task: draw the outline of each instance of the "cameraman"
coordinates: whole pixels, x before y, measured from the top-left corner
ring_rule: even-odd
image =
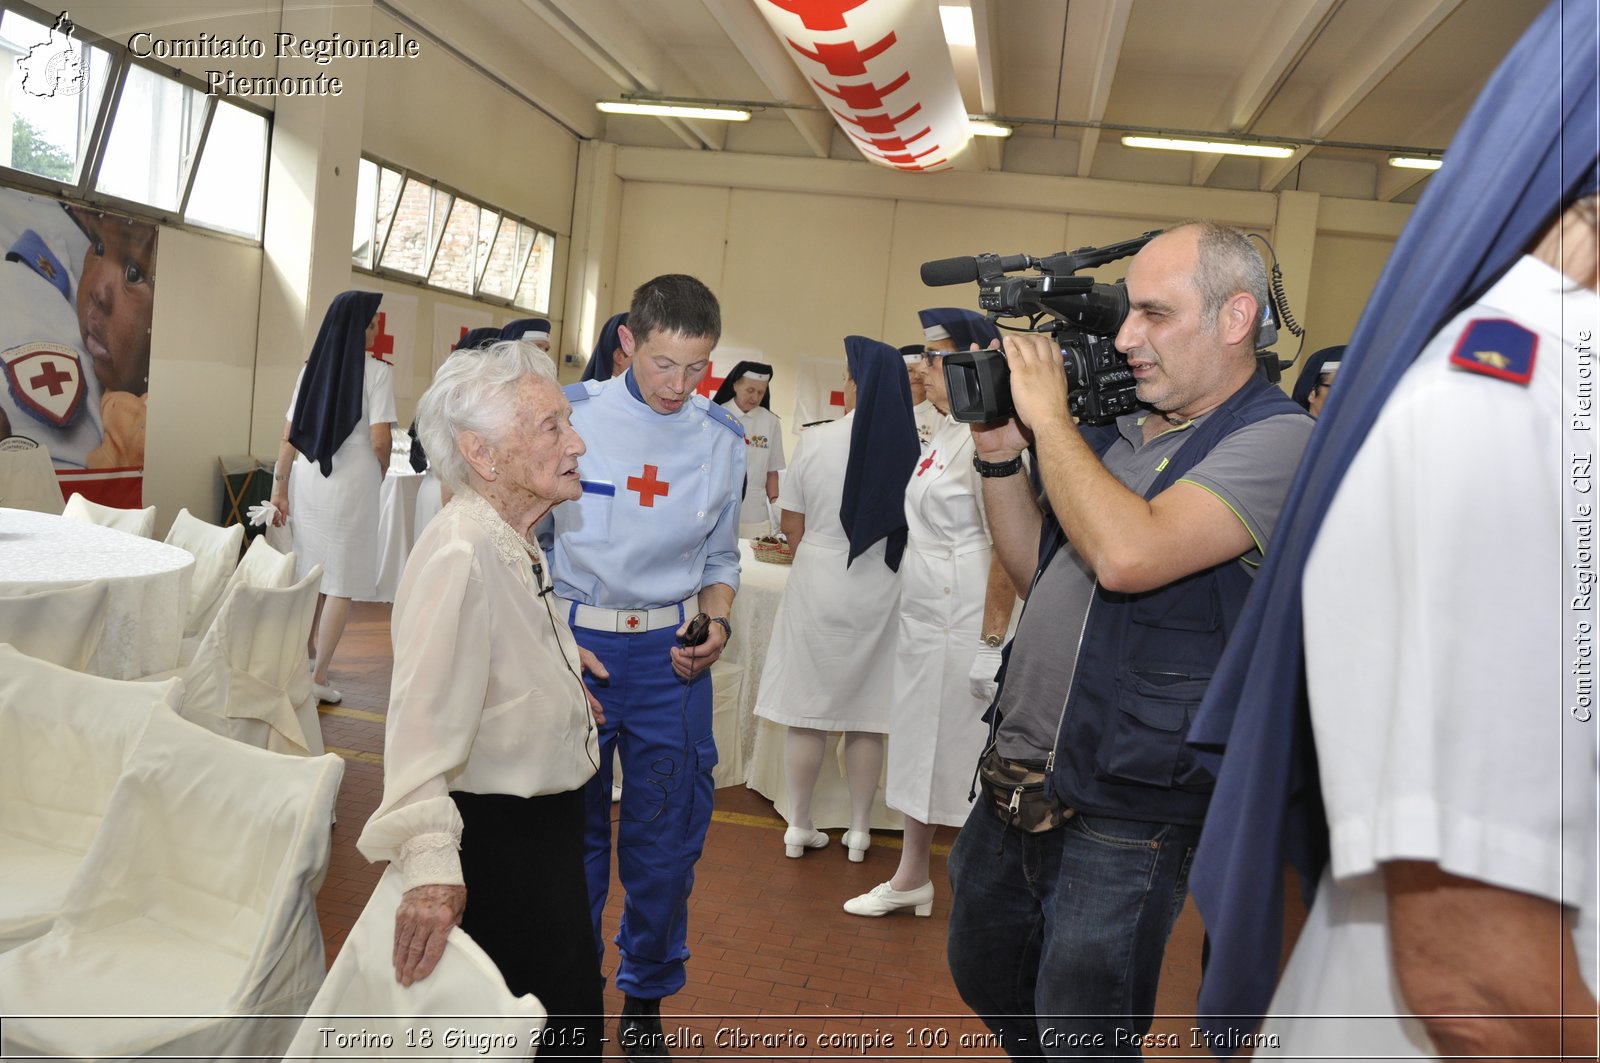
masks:
[[[1244,234],[1210,222],[1187,222],[1150,241],[1131,262],[1126,281],[1130,310],[1115,340],[1137,380],[1137,397],[1147,408],[1102,428],[1078,428],[1071,419],[1060,350],[1051,336],[1024,334],[1004,338],[1016,417],[972,429],[994,547],[1017,587],[1031,587],[994,704],[993,738],[981,769],[982,789],[947,863],[954,893],[947,951],[957,989],[1016,1058],[1078,1052],[1135,1056],[1150,1025],[1165,944],[1184,900],[1189,866],[1213,782],[1183,745],[1187,728],[1259,565],[1313,421],[1256,370],[1255,344],[1268,284],[1261,260]],[[1022,474],[1019,455],[1033,442],[1049,508],[1043,513]]]

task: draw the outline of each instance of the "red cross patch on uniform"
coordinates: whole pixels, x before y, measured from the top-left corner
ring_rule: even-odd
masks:
[[[17,346],[0,353],[7,385],[20,407],[47,424],[63,428],[74,420],[82,406],[87,389],[79,355],[73,348],[54,343],[38,342]]]
[[[1470,323],[1458,342],[1449,360],[1453,367],[1527,386],[1533,374],[1538,341],[1537,334],[1517,323],[1506,319],[1478,319]]]

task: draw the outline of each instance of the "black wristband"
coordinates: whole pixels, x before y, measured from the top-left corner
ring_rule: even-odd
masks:
[[[725,641],[730,641],[732,637],[732,632],[731,625],[727,618],[718,616],[710,618],[710,623],[718,624],[723,627],[725,634]]]
[[[986,478],[996,478],[1012,476],[1020,472],[1024,466],[1020,454],[1007,462],[988,462],[983,460],[974,452],[973,461],[973,466],[980,476]]]

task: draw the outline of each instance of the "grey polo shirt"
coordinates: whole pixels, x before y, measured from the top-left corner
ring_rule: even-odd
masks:
[[[1073,676],[1080,640],[1095,585],[1093,572],[1070,542],[1057,551],[1030,594],[1014,638],[999,709],[1003,717],[997,736],[1000,754],[1014,760],[1043,761],[1053,746]],[[1314,422],[1302,413],[1286,413],[1240,428],[1222,440],[1180,480],[1212,492],[1232,509],[1249,531],[1257,546],[1238,560],[1253,574],[1261,562]],[[1146,414],[1141,412],[1118,418],[1119,437],[1102,458],[1106,468],[1124,485],[1142,497],[1168,460],[1191,438],[1210,413],[1144,442],[1142,428]]]

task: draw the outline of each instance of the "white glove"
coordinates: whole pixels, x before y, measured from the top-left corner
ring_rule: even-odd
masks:
[[[269,501],[254,505],[247,510],[248,524],[271,527],[278,513],[277,508]]]
[[[976,653],[969,674],[970,689],[973,697],[987,704],[992,701],[997,689],[995,678],[1001,664],[1002,648],[981,645]]]

